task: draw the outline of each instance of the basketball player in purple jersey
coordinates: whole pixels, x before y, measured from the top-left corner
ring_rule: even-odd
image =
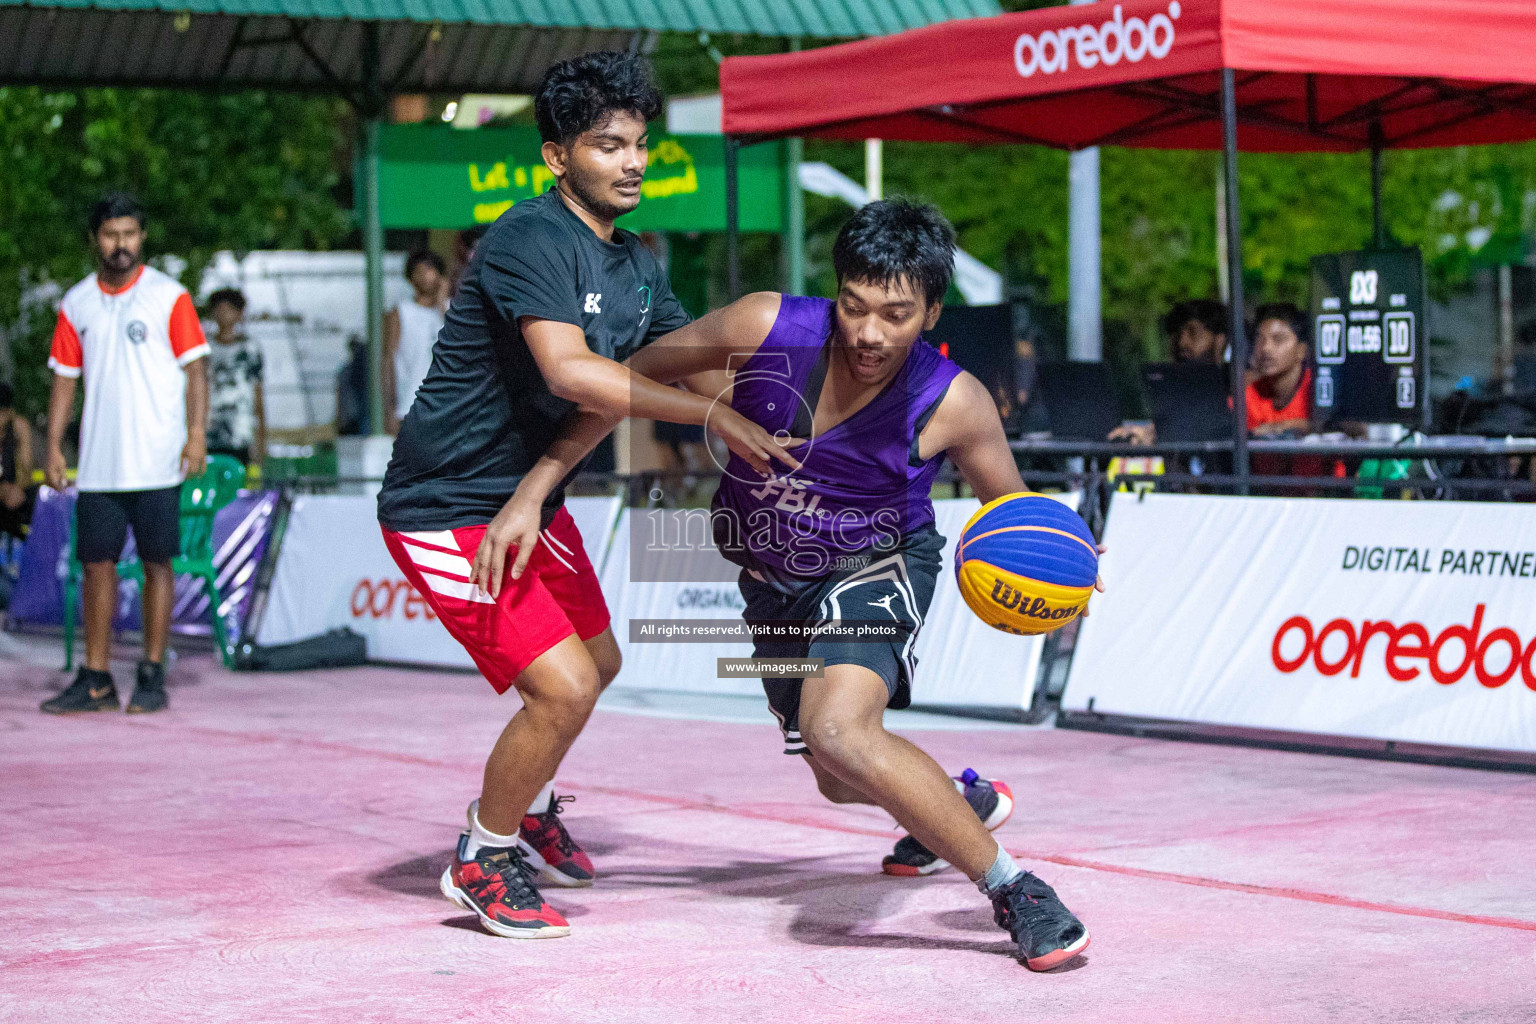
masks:
[[[985,810],[966,798],[988,784],[967,774],[964,794],[927,753],[883,728],[883,710],[907,706],[916,661],[911,650],[932,598],[944,541],[935,526],[930,487],[947,455],[982,503],[1025,489],[991,397],[982,384],[920,339],[937,320],[953,272],[954,232],[933,208],[897,200],[867,204],[842,228],[832,251],[840,291],[835,301],[758,292],[682,328],[629,359],[631,369],[659,383],[686,382],[691,391],[726,396],[731,408],[775,435],[802,465],[785,477],[766,477],[733,455],[713,504],[716,541],[724,555],[743,567],[739,580],[749,624],[792,623],[802,631],[788,640],[758,637],[756,657],[823,660],[822,678],[763,680],[789,752],[804,755],[822,793],[834,802],[878,804],[910,832],[907,842],[965,872],[993,903],[995,920],[1010,932],[1028,968],[1048,971],[1085,949],[1089,933],[1044,881],[1019,867],[988,831]],[[565,463],[596,444],[617,421],[609,414],[582,412],[518,489],[525,502],[570,470]],[[477,573],[501,566],[512,537],[492,525],[475,566]],[[848,638],[847,631],[861,626],[884,639]]]

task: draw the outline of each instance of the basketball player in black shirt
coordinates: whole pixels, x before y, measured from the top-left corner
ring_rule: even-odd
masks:
[[[793,469],[798,465],[766,431],[725,407],[631,373],[621,362],[639,348],[690,320],[669,287],[665,271],[634,234],[614,226],[614,219],[638,206],[647,157],[647,123],[660,113],[662,100],[641,57],[596,52],[556,64],[547,73],[534,100],[544,159],[556,187],[507,210],[477,245],[434,345],[431,367],[400,429],[377,506],[386,544],[398,565],[499,693],[514,685],[524,701],[489,756],[480,798],[469,806],[469,827],[440,883],[445,896],[478,915],[487,931],[517,938],[567,935],[570,925],[540,895],[530,876],[565,886],[591,885],[595,869],[558,820],[562,801],[550,789],[555,770],[621,662],[597,578],[564,502],[564,486],[581,466],[562,472],[543,503],[525,508],[512,498],[520,480],[542,466],[571,464],[548,456],[563,422],[580,407],[618,420],[628,415],[709,426],[735,452],[766,473],[771,458]],[[504,559],[516,556],[520,572],[505,571]]]

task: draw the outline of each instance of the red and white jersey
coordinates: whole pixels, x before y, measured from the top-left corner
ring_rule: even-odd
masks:
[[[157,489],[178,485],[183,479],[179,459],[187,439],[185,365],[208,354],[208,346],[189,294],[175,279],[147,265],[124,287],[112,292],[93,273],[65,293],[53,337],[49,367],[62,376],[85,377],[77,485],[81,491],[120,491]]]

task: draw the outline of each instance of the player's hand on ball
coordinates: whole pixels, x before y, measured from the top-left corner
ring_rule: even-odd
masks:
[[[515,495],[503,507],[488,526],[478,547],[472,567],[471,582],[493,599],[499,597],[509,549],[516,549],[516,558],[510,569],[510,579],[518,579],[526,567],[539,537],[542,510],[539,504],[521,501]]]
[[[710,415],[707,426],[722,439],[731,451],[746,461],[752,468],[765,477],[773,476],[776,472],[771,460],[775,460],[792,470],[799,469],[801,463],[787,452],[788,448],[796,447],[804,443],[803,439],[792,438],[787,436],[777,437],[735,411],[717,404]]]
[[[1094,587],[1095,591],[1101,593],[1106,591],[1106,586],[1101,574],[1097,575]],[[1107,551],[1107,546],[1102,544],[1097,544],[1097,550],[1100,557]],[[1081,613],[1081,617],[1087,617],[1090,613],[1090,604],[1085,604]]]

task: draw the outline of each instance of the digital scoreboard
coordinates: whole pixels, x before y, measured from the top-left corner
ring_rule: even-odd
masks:
[[[1423,425],[1428,409],[1427,334],[1424,321],[1425,293],[1422,256],[1418,249],[1336,253],[1312,259],[1311,308],[1314,330],[1314,411],[1318,422],[1345,421]]]

